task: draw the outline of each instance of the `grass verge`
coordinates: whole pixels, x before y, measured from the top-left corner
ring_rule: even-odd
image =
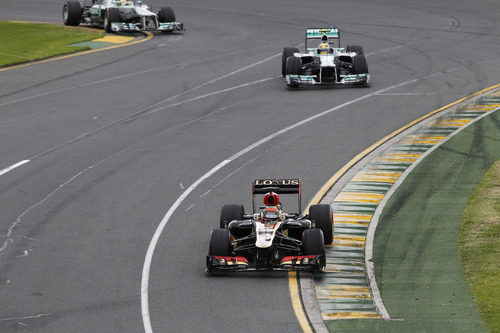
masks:
[[[500,212],[500,159],[487,172],[472,195],[465,209],[461,227],[460,239],[462,260],[467,278],[482,317],[491,332],[500,332]]]
[[[68,45],[87,41],[98,38],[104,35],[104,32],[97,31],[75,27],[70,27],[39,23],[9,22],[0,21],[0,53],[0,67],[3,67],[38,60],[60,55],[72,53],[89,49],[88,47],[77,47]]]

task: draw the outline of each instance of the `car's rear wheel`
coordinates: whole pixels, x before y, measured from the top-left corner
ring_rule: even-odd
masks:
[[[364,55],[364,51],[362,46],[358,45],[347,45],[346,50],[348,52],[354,52],[358,54],[359,55]]]
[[[227,229],[228,224],[232,221],[235,220],[242,220],[244,216],[245,213],[244,206],[239,204],[227,204],[222,207],[220,215],[220,228],[225,229]]]
[[[77,26],[79,25],[81,20],[82,12],[81,4],[77,1],[67,1],[63,6],[62,17],[63,15],[63,23],[66,25],[73,26]]]
[[[324,239],[323,232],[319,229],[308,229],[303,232],[303,241],[302,239],[303,253],[305,255],[321,255],[322,259],[318,266],[315,270],[318,271],[323,271],[326,264],[326,257],[325,246],[323,242],[323,237]]]
[[[285,47],[282,53],[282,76],[285,76],[286,72],[286,61],[288,57],[293,56],[294,53],[298,53],[300,49],[296,48],[288,47],[286,49]]]
[[[158,14],[158,18],[159,22],[165,23],[166,22],[175,22],[176,20],[174,12],[172,8],[170,7],[163,7],[159,10]]]
[[[209,245],[209,249],[208,256],[230,256],[232,251],[232,247],[231,243],[230,234],[227,229],[213,229],[210,236]]]
[[[118,8],[107,8],[104,23],[105,31],[109,33],[113,32],[111,27],[112,23],[119,22],[121,21],[120,13]]]
[[[352,68],[353,74],[368,74],[368,67],[366,59],[367,58],[363,55],[357,55],[353,57]]]
[[[315,225],[318,229],[322,230],[324,238],[324,244],[331,244],[333,240],[333,218],[332,209],[329,204],[319,204],[317,205],[312,205],[309,210],[309,218],[313,221]]]

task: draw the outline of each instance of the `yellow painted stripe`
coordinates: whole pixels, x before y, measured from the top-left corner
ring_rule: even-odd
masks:
[[[356,242],[338,241],[334,241],[333,245],[336,246],[351,247],[364,248],[364,242]]]
[[[135,37],[125,36],[117,36],[107,35],[103,37],[98,39],[92,40],[98,42],[118,43],[125,43],[135,39]]]
[[[297,276],[297,272],[288,272],[289,288],[293,308],[296,315],[298,321],[304,333],[312,333],[314,332],[311,327],[309,323],[306,315],[304,310],[299,291],[299,288]]]
[[[449,126],[453,125],[458,126],[463,126],[473,120],[471,119],[454,119],[452,120],[445,120],[437,122],[433,125],[442,126]]]
[[[408,140],[403,140],[399,143],[406,144],[429,144],[433,145],[438,143],[442,141],[443,140],[434,140],[416,139],[410,139]]]
[[[412,163],[416,161],[418,159],[416,158],[378,158],[373,160],[376,162],[391,162],[408,163]]]
[[[361,181],[370,182],[386,182],[393,183],[399,178],[399,174],[397,177],[386,176],[382,175],[377,175],[361,173],[359,174],[358,174],[352,178],[352,181],[356,181],[361,182]]]
[[[365,291],[369,292],[369,288],[364,286],[346,285],[327,285],[322,287],[326,287],[326,289],[335,290],[355,291],[361,291],[361,292]]]
[[[317,298],[322,300],[333,299],[350,299],[354,300],[359,299],[368,300],[372,299],[370,293],[361,293],[363,294],[357,293],[337,293],[339,294],[325,295],[321,294],[317,294]]]
[[[334,221],[334,226],[338,225],[339,224],[350,224],[354,226],[368,226],[370,222],[351,221]]]
[[[370,318],[382,318],[378,313],[374,312],[360,312],[350,311],[350,312],[328,313],[323,313],[321,314],[324,320],[349,319],[353,319]]]
[[[465,109],[470,108],[491,108],[500,107],[500,104],[473,104],[465,107]],[[492,94],[492,96],[498,96],[500,95]]]
[[[387,153],[382,156],[400,157],[406,158],[410,157],[411,158],[418,158],[423,154],[421,153]]]
[[[334,213],[334,220],[335,222],[346,221],[369,221],[372,219],[372,215],[360,215],[342,214],[338,214]]]
[[[349,235],[343,234],[345,235],[336,235],[335,239],[338,240],[342,240],[357,241],[364,242],[366,238],[367,237],[361,236],[355,236]]]
[[[339,201],[360,202],[377,203],[377,204],[383,199],[384,195],[382,194],[363,193],[347,192],[341,192],[335,199],[335,201]]]

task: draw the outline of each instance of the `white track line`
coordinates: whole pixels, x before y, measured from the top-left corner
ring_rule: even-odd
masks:
[[[11,171],[20,166],[30,162],[30,160],[24,160],[19,162],[15,164],[14,164],[11,166],[4,169],[0,170],[0,176],[1,176]]]
[[[240,157],[250,151],[279,136],[305,124],[345,107],[384,92],[419,81],[414,79],[379,90],[362,96],[329,109],[291,125],[273,134],[263,138],[219,163],[199,178],[181,194],[169,209],[158,226],[148,247],[142,271],[141,290],[141,308],[144,327],[146,333],[153,332],[150,318],[148,293],[149,287],[149,280],[152,258],[159,239],[165,227],[176,210],[183,202],[190,193],[194,190],[205,180],[234,160]]]

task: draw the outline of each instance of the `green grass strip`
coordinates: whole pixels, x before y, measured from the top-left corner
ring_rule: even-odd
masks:
[[[482,317],[491,332],[500,332],[500,160],[498,160],[488,171],[472,195],[465,209],[460,233],[462,260],[467,278]]]
[[[9,22],[0,21],[0,61],[0,67],[3,67],[38,60],[60,55],[72,53],[89,49],[87,46],[70,46],[68,45],[87,41],[101,37],[105,33],[97,31],[75,27],[70,27],[39,23]]]

